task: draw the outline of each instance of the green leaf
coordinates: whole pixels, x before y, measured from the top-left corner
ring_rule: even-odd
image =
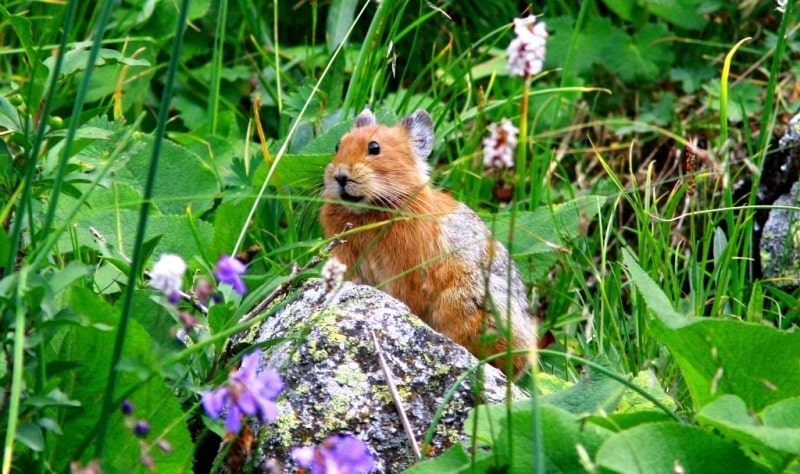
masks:
[[[56,472],[67,471],[69,462],[73,459],[85,465],[93,456],[92,443],[86,443],[95,433],[102,405],[100,401],[106,388],[110,360],[116,336],[114,332],[98,331],[94,326],[109,326],[117,329],[120,315],[100,298],[86,289],[74,287],[69,300],[69,305],[73,311],[83,315],[91,322],[91,326],[71,326],[62,331],[59,353],[53,357],[65,361],[80,362],[80,366],[63,376],[62,388],[69,397],[80,402],[82,407],[54,410],[53,417],[67,435],[48,437],[49,463]],[[191,472],[193,447],[185,421],[185,416],[170,386],[157,376],[143,382],[134,373],[120,372],[115,389],[115,397],[132,390],[129,398],[136,408],[135,416],[148,422],[152,428],[148,437],[149,452],[160,472]],[[141,449],[140,441],[127,426],[120,411],[115,409],[109,421],[111,425],[105,443],[107,456],[102,460],[111,472],[145,473],[149,471],[140,463]],[[154,353],[147,332],[135,321],[129,321],[122,358],[156,371],[159,355]],[[158,437],[166,439],[174,451],[168,455],[150,444]]]
[[[506,405],[482,405],[471,410],[464,424],[466,432],[475,437],[481,444],[488,444],[491,448],[491,454],[485,461],[487,467],[508,468],[508,472],[521,473],[533,472],[535,454],[529,451],[529,447],[533,445],[532,433],[533,415],[530,401],[526,400],[512,403],[510,420]],[[581,445],[590,455],[595,453],[610,432],[594,425],[583,425],[577,416],[551,405],[541,405],[539,413],[544,439],[544,453],[547,472],[583,472],[576,446]],[[491,470],[478,472],[497,472]],[[473,425],[476,429],[473,433]]]
[[[584,414],[593,413],[599,410],[610,412],[616,408],[625,390],[625,386],[599,371],[589,370],[588,375],[584,375],[577,383],[565,390],[541,397],[541,403],[550,404],[574,414]]]
[[[676,329],[688,324],[693,321],[676,311],[667,297],[661,289],[639,265],[635,258],[627,248],[622,249],[623,262],[631,276],[631,280],[639,291],[647,303],[648,308],[663,324],[672,329]]]
[[[668,1],[660,0],[644,0],[647,9],[655,15],[675,25],[686,29],[699,31],[703,29],[707,23],[707,21],[703,14],[699,11],[701,5],[706,4],[705,0],[672,0]],[[702,13],[711,13],[709,10]]]
[[[278,164],[275,173],[275,180],[282,186],[286,186],[297,188],[306,189],[321,185],[325,168],[332,158],[332,154],[294,154],[292,155],[284,155]]]
[[[745,472],[754,473],[766,471],[748,458],[737,446],[695,426],[670,422],[661,422],[642,425],[611,435],[602,445],[597,453],[596,463],[603,468],[617,473],[634,474],[670,473],[677,472],[718,473]]]
[[[514,222],[513,242],[509,242],[511,221],[510,213],[495,214],[484,217],[490,229],[494,230],[494,236],[505,245],[513,250],[513,255],[517,257],[541,253],[550,253],[556,251],[580,235],[581,226],[598,214],[606,199],[602,196],[584,196],[549,208],[541,207],[533,211],[517,213]]]
[[[85,69],[87,65],[90,54],[89,49],[93,43],[89,41],[85,41],[77,44],[65,54],[60,72],[60,76],[68,75]],[[143,67],[150,66],[150,61],[126,57],[118,51],[110,49],[101,48],[93,66],[98,67],[104,66],[110,61],[131,66],[138,66]],[[44,61],[45,66],[50,70],[51,76],[55,66],[56,56],[49,56]],[[48,83],[51,81],[48,77]]]
[[[464,472],[472,465],[472,460],[462,444],[458,443],[447,450],[442,454],[434,459],[426,460],[415,465],[404,471],[405,474],[456,474]],[[477,452],[478,456],[486,453]]]
[[[800,398],[793,398],[781,401],[767,407],[761,417],[754,416],[741,398],[731,395],[723,395],[705,406],[696,416],[698,422],[711,427],[765,457],[777,472],[789,457],[800,455]]]
[[[42,428],[36,424],[32,423],[25,423],[18,426],[15,435],[16,440],[22,443],[30,449],[36,452],[41,452],[44,447],[44,437],[42,433]]]
[[[31,21],[23,15],[12,15],[4,6],[0,5],[0,14],[1,12],[5,20],[10,24],[14,30],[16,37],[25,51],[29,64],[33,65],[37,62],[37,57],[33,38]]]
[[[49,278],[49,282],[51,290],[55,295],[66,289],[79,280],[86,278],[90,275],[91,268],[89,265],[76,261],[72,261],[65,267],[57,271]]]
[[[202,159],[188,149],[166,139],[162,144],[160,159],[153,189],[153,201],[164,214],[182,214],[191,206],[192,212],[199,215],[212,208],[214,199],[220,191],[220,186],[214,173]],[[125,167],[117,173],[116,178],[143,191],[150,164],[153,142],[152,136],[143,136],[141,141],[145,146],[138,147],[132,152],[129,160]]]
[[[786,332],[764,325],[732,320],[689,318],[675,311],[666,296],[651,278],[638,265],[628,250],[623,249],[623,261],[631,275],[631,279],[656,318],[652,325],[653,334],[668,348],[681,370],[696,407],[701,408],[721,395],[732,394],[741,397],[748,407],[758,411],[771,404],[783,399],[800,395],[800,365],[797,358],[797,349],[800,345],[800,332]]]
[[[634,22],[635,20],[640,18],[644,11],[639,2],[630,0],[603,0],[604,4],[617,15],[628,22]]]

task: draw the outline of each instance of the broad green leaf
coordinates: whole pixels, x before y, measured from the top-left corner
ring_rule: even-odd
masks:
[[[67,289],[78,280],[88,277],[92,268],[88,265],[77,261],[71,261],[63,268],[55,272],[49,278],[50,290],[55,294]]]
[[[427,460],[417,464],[404,471],[405,474],[457,474],[466,471],[472,464],[472,460],[461,443],[457,443],[442,454],[436,458]]]
[[[61,409],[53,417],[66,435],[58,436],[48,433],[48,447],[49,463],[57,472],[68,471],[68,463],[74,459],[84,465],[93,457],[93,443],[85,444],[95,433],[96,423],[100,420],[101,400],[106,387],[110,361],[116,335],[113,331],[98,331],[95,326],[119,327],[119,314],[100,298],[86,289],[74,286],[70,299],[72,310],[88,319],[91,324],[87,326],[72,326],[65,330],[57,357],[63,361],[80,362],[82,366],[62,375],[62,388],[69,397],[80,402],[82,407]],[[182,410],[169,385],[157,376],[143,382],[134,374],[123,372],[119,374],[114,396],[119,396],[133,388],[130,398],[135,407],[135,418],[147,421],[152,427],[147,439],[149,445],[160,437],[169,442],[174,452],[166,454],[153,445],[149,450],[160,472],[191,472],[193,448]],[[115,409],[111,414],[110,425],[105,442],[104,465],[114,472],[145,473],[149,471],[140,463],[141,451],[140,441],[127,426],[120,411]],[[123,353],[123,358],[155,370],[159,358],[152,350],[150,339],[144,329],[135,321],[129,321]]]
[[[282,186],[286,186],[303,189],[310,189],[321,185],[323,180],[323,174],[326,166],[331,160],[332,154],[293,154],[291,155],[284,155],[278,164],[274,175],[273,182]]]
[[[709,3],[702,0],[673,0],[669,1],[659,0],[645,0],[646,7],[651,13],[675,25],[686,29],[700,31],[705,27],[707,20],[702,13],[712,13],[709,11],[705,11],[701,13],[699,10],[702,5]]]
[[[213,216],[214,230],[213,248],[220,254],[230,254],[236,243],[243,227],[247,226],[247,218],[254,199],[249,198],[236,201],[232,200],[226,200],[222,202],[216,210]]]
[[[352,120],[334,125],[313,140],[303,148],[302,153],[309,155],[327,155],[329,161],[333,156],[337,145],[343,136],[352,129]]]
[[[0,5],[0,14],[2,14],[4,21],[8,22],[12,27],[16,36],[26,53],[29,65],[35,64],[37,60],[36,50],[33,41],[33,37],[31,21],[23,15],[13,15],[2,5]]]
[[[652,329],[656,337],[665,344],[680,367],[696,407],[701,408],[721,395],[732,394],[741,397],[750,408],[758,411],[771,404],[783,399],[800,395],[800,355],[797,350],[800,345],[800,332],[786,332],[764,325],[732,320],[688,318],[675,311],[666,296],[651,278],[645,273],[627,250],[623,250],[623,259],[633,281],[654,317]]]
[[[648,308],[663,324],[672,329],[676,329],[688,324],[693,321],[675,310],[672,304],[661,289],[639,265],[631,253],[627,248],[622,248],[623,263],[627,268],[631,276],[631,280],[639,291],[646,302]]]
[[[718,430],[728,438],[732,439],[760,454],[768,460],[774,469],[778,470],[790,456],[800,455],[800,398],[793,398],[781,401],[767,407],[760,418],[752,414],[742,399],[733,395],[723,395],[705,406],[696,416],[698,422]]]
[[[625,386],[599,371],[589,370],[589,374],[584,376],[576,383],[565,390],[541,397],[541,403],[550,404],[577,415],[593,413],[599,410],[610,412],[616,408],[625,390]]]
[[[603,0],[604,4],[617,15],[628,22],[632,22],[637,19],[644,13],[644,10],[639,3],[640,2],[629,0]]]
[[[709,432],[694,426],[672,422],[663,422],[642,425],[611,435],[602,445],[597,453],[596,463],[606,470],[626,474],[644,474],[681,472],[692,473],[722,473],[745,472],[751,473],[766,472],[763,468],[752,461],[735,445]]]
[[[535,454],[530,451],[533,441],[532,435],[533,417],[530,400],[513,402],[511,409],[511,416],[509,420],[506,405],[482,405],[471,410],[464,424],[465,431],[476,438],[482,444],[486,444],[491,447],[491,455],[486,458],[487,467],[493,466],[499,468],[508,467],[508,472],[519,473],[528,473],[533,472]],[[583,472],[578,455],[579,444],[591,455],[595,453],[610,432],[593,424],[582,424],[578,416],[551,405],[541,405],[539,412],[543,435],[545,463],[548,472]],[[491,470],[478,472],[496,472]],[[473,432],[474,425],[478,429]]]
[[[169,140],[165,140],[162,144],[161,153],[153,190],[153,202],[164,214],[183,214],[189,206],[193,213],[199,215],[211,208],[214,199],[220,191],[219,184],[214,173],[202,159],[188,149]],[[117,179],[132,185],[142,191],[149,172],[153,142],[152,136],[142,136],[141,142],[145,144],[132,152],[129,160],[125,167],[117,173]]]
[[[90,53],[89,49],[92,43],[88,41],[77,44],[65,54],[60,72],[61,77],[67,75],[84,70],[87,66]],[[101,48],[93,66],[98,67],[104,66],[110,61],[116,62],[130,66],[138,66],[143,67],[150,66],[149,61],[127,57],[118,51],[110,49]],[[56,56],[49,56],[44,61],[45,66],[50,69],[51,75],[55,66]]]
[[[581,226],[598,214],[606,199],[602,196],[585,196],[548,208],[542,207],[530,212],[518,212],[515,217],[513,237],[510,236],[511,217],[510,213],[495,214],[484,217],[490,229],[492,229],[496,238],[509,248],[513,249],[514,256],[518,257],[540,253],[551,253],[566,245],[569,241],[579,236]],[[513,242],[508,241],[513,238]]]
[[[41,452],[44,447],[44,437],[42,433],[42,428],[36,424],[32,423],[24,423],[19,425],[15,434],[15,439],[22,443],[30,449],[36,452]]]

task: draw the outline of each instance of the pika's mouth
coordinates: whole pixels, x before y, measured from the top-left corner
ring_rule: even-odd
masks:
[[[363,199],[361,197],[352,195],[343,189],[340,192],[340,196],[342,200],[349,202],[359,202]]]

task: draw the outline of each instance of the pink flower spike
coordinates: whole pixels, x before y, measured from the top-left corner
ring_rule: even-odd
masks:
[[[488,169],[494,169],[513,168],[515,164],[515,156],[519,131],[509,120],[504,118],[499,124],[494,123],[489,125],[490,136],[483,139],[484,168]]]
[[[508,57],[507,66],[510,74],[525,77],[531,77],[541,72],[545,58],[547,34],[545,23],[537,21],[536,17],[531,15],[525,18],[514,18],[514,31],[516,35],[507,48]]]

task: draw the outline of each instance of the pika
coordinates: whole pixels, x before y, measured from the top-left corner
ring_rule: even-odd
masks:
[[[443,191],[432,188],[429,181],[430,168],[426,160],[433,150],[434,132],[431,116],[424,110],[418,110],[391,127],[378,124],[372,112],[365,110],[356,118],[352,129],[337,144],[335,156],[325,169],[322,195],[326,200],[319,214],[326,237],[331,237],[339,233],[350,223],[355,231],[331,253],[347,266],[352,281],[377,287],[406,304],[412,312],[434,329],[481,357],[505,352],[509,344],[512,349],[531,348],[535,340],[535,329],[522,279],[506,248],[493,238],[489,229],[475,212]],[[513,357],[513,376],[518,377],[528,365],[525,354]],[[505,357],[495,360],[494,365],[506,371]],[[493,339],[482,336],[492,332],[498,333]]]

